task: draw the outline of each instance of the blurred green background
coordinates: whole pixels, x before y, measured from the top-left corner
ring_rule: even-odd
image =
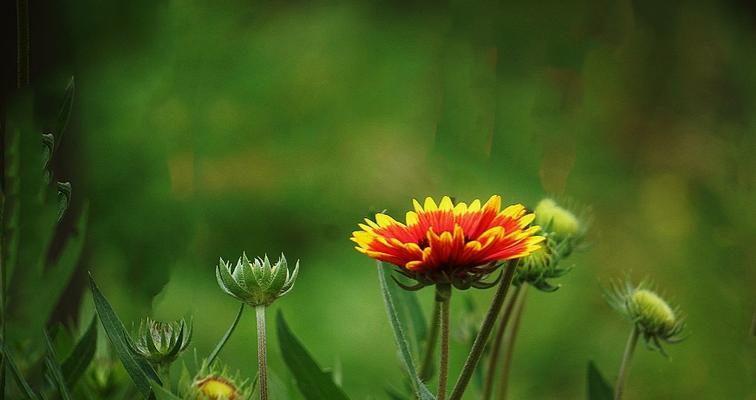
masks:
[[[233,318],[238,303],[218,290],[213,272],[217,260],[264,253],[302,260],[295,291],[275,304],[322,365],[342,364],[344,389],[355,399],[385,398],[384,386],[401,382],[401,372],[379,292],[374,262],[353,250],[349,235],[372,209],[401,216],[415,198],[448,194],[465,201],[496,194],[531,206],[548,194],[592,207],[594,221],[588,250],[571,258],[576,270],[562,279],[563,288],[551,295],[531,291],[513,364],[511,399],[583,398],[587,362],[592,358],[613,381],[630,326],[602,300],[602,286],[628,272],[636,281],[648,276],[688,314],[688,340],[669,349],[670,359],[640,348],[630,376],[627,399],[756,399],[756,339],[752,332],[756,270],[754,194],[756,106],[756,13],[751,3],[621,1],[539,2],[340,2],[156,1],[106,2],[75,0],[46,10],[34,29],[45,30],[45,20],[54,20],[56,62],[32,79],[59,94],[67,76],[76,75],[77,91],[72,123],[57,161],[60,175],[72,181],[77,204],[87,200],[91,207],[87,248],[78,277],[66,300],[76,305],[90,268],[127,324],[148,313],[167,320],[191,312],[196,322],[195,342],[200,355],[208,353]],[[254,320],[248,312],[221,357],[248,376],[255,374]],[[493,291],[468,291],[452,303],[458,339],[464,340],[465,326],[479,321]],[[276,346],[269,354],[280,387],[287,376]],[[466,351],[461,340],[453,346],[452,375],[460,368]],[[478,309],[477,320],[464,317],[463,296],[471,296]],[[419,292],[429,312],[432,292]],[[298,393],[279,390],[280,398],[297,398]]]

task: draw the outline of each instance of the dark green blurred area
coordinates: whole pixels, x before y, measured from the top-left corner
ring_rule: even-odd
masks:
[[[756,275],[754,192],[756,108],[756,16],[753,5],[698,2],[605,1],[557,2],[498,5],[494,2],[404,3],[190,1],[110,3],[78,0],[55,9],[66,50],[63,63],[35,81],[56,89],[70,73],[76,75],[78,95],[59,164],[73,184],[77,202],[90,201],[90,230],[82,271],[90,268],[126,322],[148,313],[167,320],[192,312],[196,323],[195,340],[200,356],[208,353],[232,319],[238,305],[217,288],[213,269],[219,257],[285,253],[290,260],[301,259],[301,274],[293,292],[275,304],[322,365],[342,364],[344,387],[354,399],[384,398],[384,386],[401,382],[401,373],[378,288],[374,262],[353,250],[348,236],[372,209],[401,217],[413,198],[448,194],[465,201],[501,193],[506,201],[532,205],[549,194],[592,206],[594,222],[588,250],[572,258],[576,267],[554,294],[531,292],[513,364],[511,398],[583,398],[587,360],[592,359],[613,380],[630,325],[604,304],[602,286],[628,272],[636,281],[648,276],[688,314],[688,340],[669,349],[670,359],[642,349],[637,354],[627,391],[627,399],[707,398],[728,399],[756,398],[756,339],[751,331]],[[254,321],[249,312],[221,357],[250,377],[255,374]],[[462,296],[473,296],[480,318],[493,292],[455,293],[453,322],[464,337]],[[288,377],[275,346],[269,356],[279,381]],[[452,355],[453,374],[461,367],[466,348],[458,341]],[[428,312],[433,295],[428,288],[420,293]]]

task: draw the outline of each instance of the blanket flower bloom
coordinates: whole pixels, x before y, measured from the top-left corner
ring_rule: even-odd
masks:
[[[443,197],[438,206],[431,197],[426,198],[423,205],[413,199],[414,211],[407,211],[404,224],[383,213],[376,214],[375,221],[365,218],[365,224],[359,224],[361,230],[353,232],[351,240],[357,244],[356,249],[374,259],[396,265],[401,273],[417,281],[419,285],[412,287],[402,286],[406,289],[418,289],[424,286],[439,283],[450,283],[460,289],[491,286],[480,281],[500,266],[497,262],[524,257],[539,249],[543,237],[536,235],[541,228],[530,225],[536,217],[520,204],[510,205],[501,210],[501,197],[495,194],[483,206],[478,199],[468,204],[461,202],[455,204],[448,196]]]

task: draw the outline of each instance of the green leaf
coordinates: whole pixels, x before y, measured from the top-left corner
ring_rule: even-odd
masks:
[[[306,400],[319,400],[323,399],[336,400],[349,400],[346,395],[335,383],[331,378],[331,374],[324,371],[320,368],[312,357],[290,330],[285,321],[283,315],[279,310],[277,317],[277,329],[279,345],[285,362],[296,381],[297,387]]]
[[[603,377],[593,361],[589,361],[588,365],[587,376],[588,395],[587,400],[612,400],[614,396],[612,387]]]
[[[55,150],[59,146],[64,132],[68,124],[72,108],[75,90],[75,81],[73,76],[72,76],[66,88],[63,100],[54,125],[51,129],[55,139]]]
[[[403,329],[406,333],[409,339],[409,343],[414,355],[419,357],[422,348],[421,344],[427,339],[428,331],[427,323],[415,291],[404,290],[397,283],[387,283],[392,296],[395,300],[397,315]],[[395,277],[395,279],[402,281],[404,277]]]
[[[382,262],[378,261],[377,266],[380,284],[389,320],[394,336],[395,342],[399,350],[401,360],[410,377],[411,383],[416,396],[420,400],[431,400],[435,398],[421,380],[418,375],[416,367],[412,358],[411,351],[404,334],[397,312],[391,289],[387,282],[385,268]]]
[[[245,308],[245,304],[241,303],[239,310],[235,318],[224,335],[221,339],[217,344],[212,352],[208,358],[208,365],[212,365],[215,360],[226,343],[234,331],[240,319]]]
[[[151,391],[150,379],[162,385],[160,378],[154,370],[145,359],[132,352],[131,347],[131,340],[126,331],[122,323],[115,313],[108,301],[100,291],[90,273],[90,285],[97,314],[110,341],[116,354],[139,391],[140,391],[145,398],[151,398]]]
[[[36,272],[32,269],[19,268],[12,283],[11,318],[17,322],[12,333],[14,339],[21,340],[40,337],[36,333],[43,329],[74,273],[84,245],[86,227],[88,216],[88,208],[86,204],[74,227],[74,234],[68,238],[60,255],[54,264],[43,271]],[[41,341],[37,342],[42,345]]]
[[[71,396],[68,389],[67,385],[59,364],[48,332],[45,330],[43,331],[47,347],[47,354],[45,358],[45,363],[54,383],[57,385],[62,400],[71,400]]]
[[[16,364],[12,355],[4,342],[0,339],[0,351],[6,364],[10,369],[11,373],[15,379],[18,387],[27,400],[37,400],[39,397],[31,388],[21,373]]]
[[[153,381],[152,388],[154,393],[157,400],[182,400],[182,399],[160,385]]]
[[[71,387],[73,387],[92,361],[96,350],[97,340],[97,317],[93,316],[89,326],[87,330],[79,340],[71,353],[62,364],[63,373],[67,384]]]

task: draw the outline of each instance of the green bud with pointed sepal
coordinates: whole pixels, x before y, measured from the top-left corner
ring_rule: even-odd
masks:
[[[143,357],[152,364],[159,366],[170,365],[188,346],[191,340],[192,334],[192,325],[191,321],[187,322],[183,319],[176,321],[165,322],[154,320],[148,317],[141,322],[136,334],[136,340],[131,346],[133,351]]]
[[[278,261],[272,264],[267,256],[250,261],[244,253],[234,266],[221,258],[216,268],[216,277],[219,285],[224,292],[238,300],[253,307],[269,305],[278,298],[286,294],[292,289],[298,273],[299,261],[296,262],[294,269],[290,272],[286,257],[282,254]]]

